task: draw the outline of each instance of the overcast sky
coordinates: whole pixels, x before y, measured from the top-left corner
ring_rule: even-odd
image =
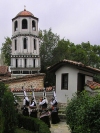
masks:
[[[93,45],[95,44],[100,45],[100,0],[0,0],[0,48],[5,40],[4,41],[4,37],[12,37],[12,18],[14,18],[19,12],[24,10],[24,5],[26,6],[26,10],[30,11],[35,17],[39,18],[39,28],[43,30],[45,30],[43,29],[49,30],[51,27],[53,32],[58,34],[60,37],[61,38],[69,39],[72,42],[76,44],[80,44],[83,42],[91,41],[89,42]]]

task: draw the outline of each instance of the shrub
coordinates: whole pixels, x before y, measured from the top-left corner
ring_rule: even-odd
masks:
[[[16,113],[16,107],[14,105],[14,98],[12,93],[8,90],[8,86],[6,85],[2,82],[0,82],[0,110],[2,111],[2,115],[4,119],[4,120],[0,120],[0,122],[4,123],[3,124],[4,129],[3,127],[3,133],[14,133],[16,125],[17,120]],[[0,124],[1,127],[3,125],[1,124]],[[1,116],[0,118],[1,119]]]
[[[4,125],[5,129],[4,127],[4,133],[14,133],[16,127],[17,121],[17,117],[16,110],[14,104],[14,98],[12,93],[8,91],[7,90],[4,94],[2,104],[2,109],[3,115],[5,118]]]
[[[99,94],[94,96],[89,95],[86,91],[81,92],[77,97],[77,94],[75,94],[71,100],[69,102],[67,107],[66,108],[66,121],[69,126],[72,133],[100,133],[100,125],[99,127],[100,123],[100,96]]]
[[[2,102],[5,91],[6,93],[7,87],[3,82],[2,82],[0,82],[0,108],[2,106]]]
[[[0,109],[0,133],[3,133],[4,129],[4,117],[2,115],[2,111]]]
[[[19,128],[24,127],[22,128],[26,129],[30,131],[34,131],[34,132],[38,131],[38,133],[50,133],[50,131],[47,125],[42,121],[36,118],[35,118],[24,116],[20,114],[18,116],[18,127],[21,127]]]

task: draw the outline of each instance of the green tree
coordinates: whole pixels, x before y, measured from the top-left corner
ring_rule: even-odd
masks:
[[[76,55],[72,57],[74,61],[81,62],[84,64],[86,64],[87,59],[86,52],[81,48],[77,48],[76,46],[76,50],[74,51],[74,55]]]
[[[52,53],[54,49],[57,45],[59,40],[59,36],[58,35],[53,33],[51,27],[48,31],[46,30],[41,31],[40,29],[39,35],[41,42],[40,46],[40,50],[41,64],[41,72],[46,73],[45,83],[46,82],[49,81],[51,81],[51,83],[52,85],[52,81],[51,80],[52,80],[52,76],[48,74],[47,70],[46,70],[48,66],[50,66],[52,63],[52,59],[54,58]],[[48,86],[49,85],[51,84],[48,82]]]
[[[4,63],[9,66],[10,66],[11,58],[11,43],[12,43],[10,38],[8,36],[7,38],[6,36],[5,41],[6,42],[2,43],[1,53],[3,57],[4,55]]]
[[[16,117],[17,119],[16,112],[16,107],[14,103],[14,98],[13,94],[9,91],[8,86],[6,85],[2,82],[0,82],[0,110],[3,112],[0,112],[1,114],[0,113],[0,118],[2,122],[0,123],[3,123],[4,127],[4,132],[2,133],[14,133],[16,122]]]
[[[40,34],[39,35],[41,40],[40,51],[41,63],[42,61],[41,66],[41,71],[45,71],[46,69],[45,68],[49,65],[51,65],[52,59],[53,57],[52,52],[57,45],[59,40],[59,36],[58,35],[53,33],[51,27],[48,31],[46,30],[40,31]]]
[[[54,48],[53,53],[52,65],[53,64],[54,64],[60,61],[61,60],[65,59],[69,59],[70,57],[70,50],[69,52],[70,41],[68,40],[66,41],[65,39],[61,39],[60,41],[59,39],[58,45]]]
[[[100,108],[100,96],[99,94],[94,96],[91,96],[88,92],[84,91],[80,93],[80,95],[76,96],[78,95],[73,95],[72,99],[69,102],[66,108],[66,121],[69,126],[71,130],[71,132],[76,133],[99,133],[100,131],[100,110],[99,112]]]

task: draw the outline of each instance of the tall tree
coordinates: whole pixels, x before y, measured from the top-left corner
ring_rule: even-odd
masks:
[[[9,66],[10,66],[11,58],[11,43],[12,43],[10,38],[8,36],[7,38],[6,36],[5,41],[6,42],[2,43],[1,53],[4,57],[4,63]]]
[[[69,52],[70,41],[68,40],[66,41],[65,39],[61,39],[60,41],[59,39],[58,45],[54,48],[53,52],[53,56],[52,63],[54,64],[60,61],[61,60],[65,59],[69,59],[69,57],[70,53],[69,55],[70,50]]]
[[[40,46],[40,50],[41,64],[41,72],[46,73],[45,83],[46,82],[51,80],[50,77],[51,77],[48,73],[46,69],[48,69],[46,68],[52,64],[52,60],[53,56],[52,53],[54,49],[57,45],[59,40],[59,36],[58,35],[53,33],[51,27],[48,31],[46,30],[42,30],[44,31],[40,30],[39,35],[41,42]]]
[[[70,51],[70,59],[76,61],[81,62],[85,64],[86,64],[87,59],[86,52],[85,53],[84,49],[82,49],[80,44],[77,45],[72,46],[71,45],[69,49]]]
[[[45,68],[49,65],[51,64],[53,56],[52,53],[53,49],[56,47],[59,40],[59,36],[58,35],[53,33],[51,28],[50,30],[49,28],[48,32],[47,30],[40,31],[40,35],[39,33],[41,41],[40,50],[41,63],[42,61],[41,66],[41,71],[44,71],[44,73],[46,69]]]

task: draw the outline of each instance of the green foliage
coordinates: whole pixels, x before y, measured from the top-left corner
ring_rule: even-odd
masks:
[[[53,49],[57,46],[59,40],[59,36],[53,33],[51,27],[48,31],[46,30],[40,31],[40,35],[39,36],[41,40],[40,53],[41,60],[42,64],[41,63],[42,67],[41,65],[42,68],[40,68],[44,70],[48,65],[50,65],[52,63],[52,59],[53,57],[52,53]],[[45,62],[45,66],[44,64]]]
[[[100,83],[100,74],[96,75],[94,75],[93,80],[96,82]]]
[[[3,133],[4,129],[4,119],[1,109],[0,111],[0,133]]]
[[[25,129],[17,128],[15,131],[15,133],[36,133]]]
[[[13,95],[10,91],[6,91],[4,94],[3,98],[2,107],[3,116],[5,117],[4,125],[5,129],[4,127],[4,133],[14,133],[17,122],[17,121],[16,107],[14,105],[14,99]]]
[[[7,90],[7,86],[2,82],[0,82],[0,106],[1,108],[2,104],[4,94]]]
[[[20,114],[18,116],[18,126],[19,128],[23,127],[23,128],[28,130],[31,131],[36,132],[37,131],[39,133],[50,133],[50,131],[47,125],[42,121],[36,118],[28,117],[24,116]]]
[[[70,45],[70,41],[68,39],[67,41],[64,39],[60,39],[62,40],[59,40],[57,45],[54,49],[53,52],[53,56],[54,58],[52,60],[52,64],[56,64],[54,63],[61,61],[59,60],[68,59],[70,58],[70,53],[69,49]]]
[[[0,121],[2,123],[3,123],[4,130],[3,133],[14,133],[17,120],[16,113],[16,107],[14,105],[14,98],[12,93],[8,90],[8,86],[7,86],[2,82],[0,82],[0,109],[2,112],[2,118],[5,118],[0,120],[2,121]]]
[[[8,36],[7,38],[6,36],[5,41],[6,42],[2,43],[1,53],[4,57],[4,62],[6,65],[10,66],[11,54],[11,43],[12,43],[10,38]]]
[[[84,91],[82,92],[77,96],[76,93],[71,100],[69,102],[67,107],[66,108],[66,121],[69,126],[71,130],[71,132],[76,133],[99,133],[100,131],[100,126],[99,128],[100,122],[100,95],[98,95],[92,96],[87,93],[87,92]]]
[[[91,42],[83,42],[80,44],[78,44],[76,45],[68,40],[62,39],[60,39],[58,35],[53,33],[52,30],[52,29],[47,30],[49,31],[45,30],[39,32],[39,36],[41,41],[40,49],[41,65],[41,72],[46,73],[45,82],[48,82],[48,85],[55,85],[55,80],[54,73],[52,74],[49,72],[47,72],[47,67],[48,67],[55,64],[60,61],[64,59],[72,60],[76,61],[81,62],[86,65],[89,66],[93,67],[100,68],[100,46],[94,45],[94,46],[89,43]],[[100,80],[96,78],[99,82],[100,82]]]
[[[41,71],[42,73],[46,73],[46,77],[44,82],[51,81],[51,83],[52,83],[51,79],[52,80],[51,76],[52,77],[50,73],[48,74],[47,70],[46,70],[48,66],[50,66],[52,63],[53,58],[54,58],[52,53],[54,49],[57,45],[59,40],[59,36],[58,35],[53,33],[51,27],[48,31],[46,30],[41,31],[40,29],[39,34],[39,36],[41,41],[40,50],[41,64]]]

